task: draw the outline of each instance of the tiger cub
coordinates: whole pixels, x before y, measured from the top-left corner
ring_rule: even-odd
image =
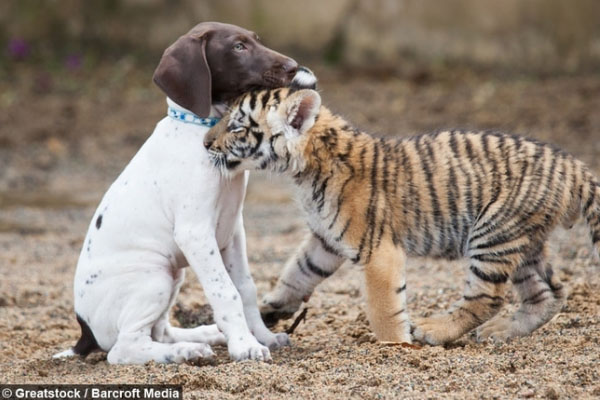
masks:
[[[346,258],[364,267],[366,279],[367,314],[373,331],[380,341],[409,342],[413,339],[434,345],[450,342],[477,327],[478,339],[502,340],[528,334],[548,321],[560,310],[565,300],[565,290],[546,261],[545,249],[548,234],[558,223],[569,227],[581,213],[587,221],[595,247],[600,244],[600,186],[582,162],[551,146],[530,139],[493,132],[447,131],[403,139],[377,139],[354,129],[343,119],[322,106],[319,94],[312,90],[277,89],[247,93],[235,103],[228,117],[209,132],[206,142],[212,160],[226,175],[245,170],[271,170],[289,175],[297,186],[311,233],[296,255],[288,263],[274,290],[263,299],[262,312],[271,320],[290,316],[322,280],[332,275]],[[412,331],[406,305],[405,258],[414,255],[455,259],[463,256],[469,260],[464,296],[444,314],[416,320]],[[490,319],[503,307],[505,289],[510,278],[520,297],[520,308],[511,317]]]

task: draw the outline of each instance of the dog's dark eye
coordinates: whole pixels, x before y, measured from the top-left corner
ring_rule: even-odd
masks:
[[[241,42],[239,42],[235,44],[233,48],[236,51],[241,51],[246,50],[246,46]]]

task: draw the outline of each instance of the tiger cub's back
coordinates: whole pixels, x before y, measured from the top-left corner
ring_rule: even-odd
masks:
[[[515,247],[525,250],[528,245],[535,246],[555,224],[570,220],[579,210],[578,206],[585,191],[590,192],[595,190],[593,179],[581,162],[552,146],[521,137],[492,132],[475,132],[448,131],[435,134],[427,134],[394,142],[374,140],[372,152],[380,154],[371,160],[372,175],[378,178],[371,181],[379,201],[371,201],[366,211],[373,233],[385,229],[376,225],[389,223],[392,236],[396,242],[400,242],[409,254],[455,258],[483,248],[489,249],[500,245],[505,252],[507,243],[515,242]]]

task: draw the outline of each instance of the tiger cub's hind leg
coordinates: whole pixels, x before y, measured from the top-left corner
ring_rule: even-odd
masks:
[[[372,329],[378,340],[399,343],[411,343],[410,322],[406,306],[406,286],[404,270],[405,266],[405,253],[391,244],[388,246],[380,246],[374,250],[369,261],[365,266],[367,309],[368,318]]]
[[[502,260],[483,255],[471,256],[463,297],[444,314],[416,320],[413,332],[413,338],[423,343],[438,345],[451,342],[485,322],[496,314],[503,305],[505,288],[512,271],[513,260],[508,258]]]
[[[551,265],[545,263],[543,252],[527,258],[517,269],[512,278],[512,283],[519,295],[521,304],[519,309],[511,316],[493,319],[479,328],[477,332],[478,340],[490,339],[496,341],[504,341],[514,337],[527,335],[547,322],[560,311],[565,302],[566,294],[565,289],[553,272]]]

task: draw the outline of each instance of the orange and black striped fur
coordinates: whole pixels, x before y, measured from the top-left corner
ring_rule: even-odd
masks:
[[[310,90],[279,89],[245,94],[233,107],[230,115],[209,133],[211,158],[228,175],[244,169],[265,169],[285,173],[291,177],[299,189],[300,197],[312,233],[286,268],[273,291],[264,298],[261,311],[272,319],[289,316],[308,298],[317,284],[332,274],[346,258],[364,267],[369,321],[378,340],[410,343],[411,327],[406,306],[404,263],[407,256],[431,256],[452,259],[464,256],[469,261],[464,296],[445,314],[414,321],[412,339],[431,344],[448,343],[477,327],[479,339],[502,340],[528,334],[546,322],[562,308],[566,293],[545,257],[546,241],[550,231],[559,224],[570,226],[580,214],[587,220],[595,247],[600,244],[600,186],[582,162],[551,146],[530,139],[493,132],[447,131],[404,139],[377,139],[354,129],[343,119],[322,106],[317,92]],[[505,289],[510,279],[520,297],[521,307],[508,318],[492,318],[503,306]]]

